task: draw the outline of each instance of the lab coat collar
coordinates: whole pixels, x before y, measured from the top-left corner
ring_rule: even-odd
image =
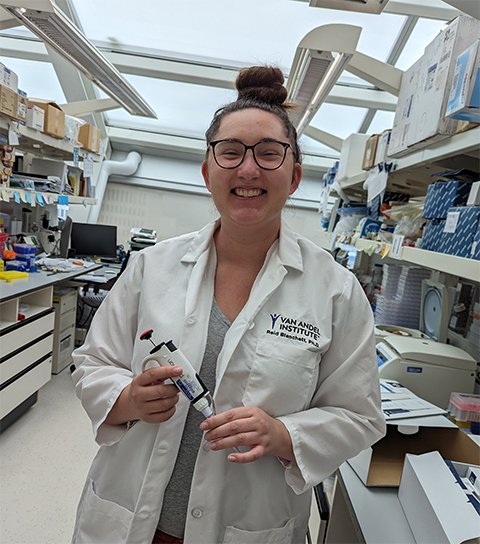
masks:
[[[278,257],[281,263],[285,266],[293,268],[303,272],[303,261],[297,237],[284,220],[282,220],[279,239],[278,252]],[[220,218],[209,223],[196,234],[188,250],[182,259],[182,262],[197,262],[200,257],[209,247],[214,233],[220,225]]]

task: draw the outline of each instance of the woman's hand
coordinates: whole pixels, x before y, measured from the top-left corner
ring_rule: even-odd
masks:
[[[175,385],[163,383],[169,378],[180,375],[182,371],[181,367],[172,366],[158,366],[149,369],[136,376],[128,386],[124,388],[106,419],[106,424],[122,424],[134,420],[139,420],[149,423],[161,423],[171,418],[175,412],[175,406],[179,399],[179,391]]]
[[[250,446],[250,451],[239,453],[232,453],[227,457],[230,461],[240,463],[248,463],[267,456],[277,456],[291,461],[295,461],[290,435],[282,422],[270,416],[257,407],[238,407],[206,419],[200,426],[201,430],[209,431],[205,435],[205,439],[211,442],[210,448],[216,451],[235,447]]]

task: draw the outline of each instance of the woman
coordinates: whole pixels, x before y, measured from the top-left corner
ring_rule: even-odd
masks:
[[[206,135],[208,148],[201,172],[221,217],[200,231],[162,242],[137,254],[98,311],[86,342],[75,354],[77,393],[92,420],[97,442],[103,446],[95,458],[81,499],[73,541],[77,543],[139,543],[182,541],[186,543],[304,543],[312,489],[345,461],[378,440],[386,429],[381,411],[371,310],[355,277],[307,239],[293,233],[281,219],[282,207],[299,185],[302,173],[295,129],[289,121],[282,73],[276,68],[256,67],[241,71],[237,80],[238,100],[218,111]],[[182,369],[159,367],[141,373],[141,365],[150,348],[138,336],[153,327],[155,342],[174,340],[214,394],[217,414],[205,421],[167,380]]]

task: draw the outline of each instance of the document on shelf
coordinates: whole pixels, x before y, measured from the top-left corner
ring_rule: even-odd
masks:
[[[387,421],[389,420],[413,417],[417,417],[442,414],[446,414],[445,410],[421,398],[416,395],[408,389],[401,385],[398,381],[385,379],[380,379],[382,410]]]

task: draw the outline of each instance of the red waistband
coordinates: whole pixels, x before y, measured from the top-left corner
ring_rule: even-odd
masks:
[[[157,529],[154,536],[152,543],[153,544],[183,544],[183,539],[178,538],[174,536],[167,534],[162,531],[158,529]]]

